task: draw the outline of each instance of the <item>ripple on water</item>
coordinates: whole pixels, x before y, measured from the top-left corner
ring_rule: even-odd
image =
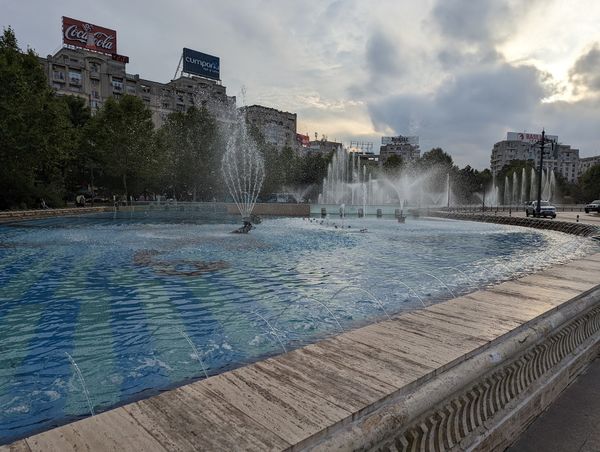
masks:
[[[282,347],[294,348],[392,314],[434,303],[468,292],[598,250],[597,243],[552,231],[533,231],[515,227],[441,220],[409,219],[405,225],[390,220],[346,219],[343,228],[334,221],[317,222],[285,218],[266,220],[248,235],[229,234],[240,220],[215,214],[159,211],[132,215],[124,213],[49,219],[0,227],[0,300],[0,444],[70,417],[88,414],[84,391],[64,353],[68,352],[79,365],[96,412],[143,394],[152,393],[203,375],[202,363],[211,375],[281,351]],[[194,344],[194,351],[181,332]]]

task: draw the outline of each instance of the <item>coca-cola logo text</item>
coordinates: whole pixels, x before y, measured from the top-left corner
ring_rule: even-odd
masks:
[[[65,44],[77,46],[112,54],[117,53],[117,46],[116,31],[78,20],[65,17],[63,17],[63,41]]]
[[[66,29],[65,34],[66,39],[79,41],[89,46],[93,46],[109,51],[113,50],[115,38],[113,35],[108,35],[102,32],[91,33],[80,29],[75,25],[71,25]]]

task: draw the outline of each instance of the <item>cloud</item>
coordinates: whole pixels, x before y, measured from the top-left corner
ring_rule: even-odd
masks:
[[[594,43],[585,53],[578,58],[569,72],[569,79],[573,85],[575,95],[581,92],[588,93],[600,94],[600,47],[599,43]]]
[[[473,70],[466,71],[450,77],[432,95],[397,95],[367,103],[375,130],[391,129],[401,134],[416,134],[420,136],[423,150],[439,145],[452,154],[459,163],[482,167],[488,164],[490,151],[494,140],[499,141],[506,130],[519,130],[537,125],[529,123],[540,102],[552,92],[552,85],[548,84],[546,75],[531,66],[513,66],[507,63],[498,63]]]

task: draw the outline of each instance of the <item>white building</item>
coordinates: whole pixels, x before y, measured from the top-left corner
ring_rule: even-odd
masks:
[[[398,156],[405,162],[409,162],[420,158],[419,137],[417,136],[400,136],[388,137],[382,137],[379,158],[380,164],[383,164],[389,158],[394,155]]]
[[[596,165],[600,165],[600,155],[598,156],[584,158],[580,158],[579,161],[578,176],[580,176],[590,169],[591,167]]]
[[[541,147],[539,143],[541,139],[541,134],[524,133],[516,132],[508,132],[506,140],[498,142],[494,145],[491,155],[491,171],[493,175],[497,175],[501,171],[503,167],[517,160],[526,161],[532,161],[535,167],[539,168],[540,155]],[[572,149],[570,145],[560,144],[553,145],[549,142],[545,144],[544,161],[544,168],[548,170],[552,170],[557,174],[559,174],[570,182],[576,182],[578,177],[579,165],[579,149]],[[558,136],[554,135],[546,135],[546,139],[558,144]]]

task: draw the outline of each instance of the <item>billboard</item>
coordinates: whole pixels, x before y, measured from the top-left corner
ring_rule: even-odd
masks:
[[[220,79],[220,58],[206,54],[186,48],[183,48],[183,72],[213,79],[218,80]]]
[[[309,147],[310,145],[310,139],[309,135],[305,135],[297,133],[296,135],[296,139],[298,143],[301,147]]]
[[[116,31],[78,20],[63,16],[62,21],[63,44],[84,48],[108,54],[117,54],[117,38]]]
[[[404,143],[409,144],[414,146],[418,146],[419,142],[419,136],[406,136],[398,135],[400,136],[386,137],[387,136],[382,137],[381,144],[385,146],[389,144],[399,144]]]
[[[541,140],[542,137],[541,134],[534,133],[520,132],[507,132],[507,141],[520,141],[529,143],[533,144]],[[554,135],[550,135],[546,134],[545,136],[546,140],[558,142],[558,136]]]

